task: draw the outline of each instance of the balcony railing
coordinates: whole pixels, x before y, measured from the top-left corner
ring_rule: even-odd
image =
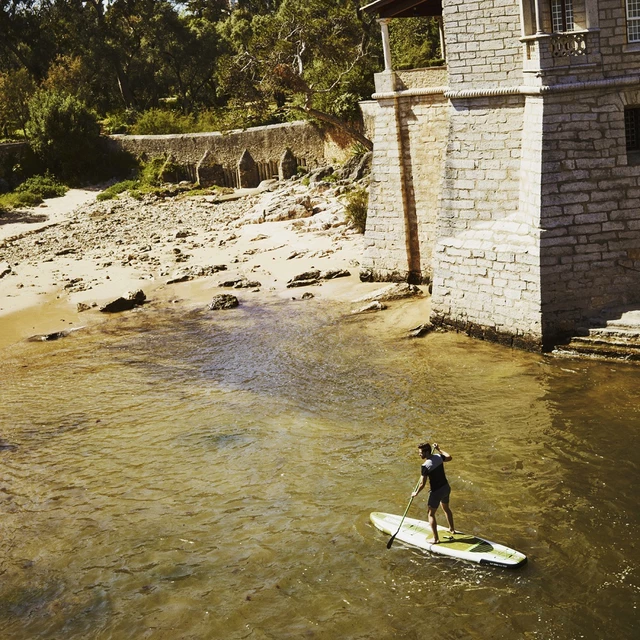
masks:
[[[553,34],[550,38],[550,52],[553,57],[558,58],[576,56],[585,56],[589,53],[586,35],[583,31],[576,33],[571,33]]]

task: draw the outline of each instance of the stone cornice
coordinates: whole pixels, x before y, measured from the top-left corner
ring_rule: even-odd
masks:
[[[377,100],[394,99],[398,98],[419,96],[443,94],[447,93],[448,87],[444,86],[432,87],[408,89],[391,92],[373,93],[372,99]]]
[[[416,88],[390,92],[376,93],[372,95],[372,99],[377,100],[398,99],[440,94],[449,99],[467,99],[497,96],[520,95],[540,95],[569,92],[595,90],[638,85],[640,84],[640,74],[631,76],[622,76],[598,80],[549,85],[531,86],[526,85],[509,87],[499,86],[487,87],[479,89],[455,90],[442,86],[438,87]]]

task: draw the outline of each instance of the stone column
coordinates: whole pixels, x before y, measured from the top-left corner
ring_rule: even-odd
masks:
[[[542,8],[541,4],[542,0],[534,0],[535,17],[536,25],[536,35],[539,34],[545,33],[543,26],[542,19]]]
[[[587,29],[599,29],[599,13],[598,0],[585,0],[586,25]]]
[[[385,71],[393,71],[390,44],[389,33],[388,29],[389,19],[380,19],[378,21],[381,27],[382,41],[384,57]]]
[[[439,16],[437,19],[439,28],[439,36],[440,40],[441,52],[442,59],[446,61],[446,44],[445,39],[444,24],[443,17]]]

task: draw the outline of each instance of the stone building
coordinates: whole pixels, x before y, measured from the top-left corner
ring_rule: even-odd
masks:
[[[405,280],[432,284],[432,321],[464,330],[471,334],[534,348],[557,342],[603,311],[640,303],[640,0],[377,0],[362,9],[380,17],[385,53],[385,71],[376,75],[373,166],[363,268],[379,280]],[[440,18],[446,67],[394,72],[388,42],[388,22],[417,14]]]

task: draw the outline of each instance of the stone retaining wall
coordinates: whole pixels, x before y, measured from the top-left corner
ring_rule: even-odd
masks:
[[[169,157],[177,164],[184,166],[187,174],[185,178],[196,179],[196,167],[207,153],[209,162],[219,166],[226,186],[238,187],[237,170],[240,159],[247,152],[256,164],[260,179],[278,177],[278,164],[286,150],[290,150],[299,165],[313,168],[329,163],[342,163],[349,157],[352,140],[340,136],[338,132],[328,131],[306,121],[288,123],[224,132],[164,135],[111,135],[112,144],[137,156],[155,157],[162,156]]]

